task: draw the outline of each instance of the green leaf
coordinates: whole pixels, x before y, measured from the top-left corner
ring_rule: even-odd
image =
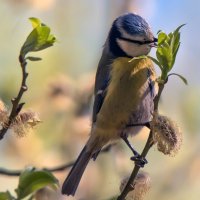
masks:
[[[164,33],[163,31],[159,31],[158,36],[158,47],[156,53],[156,57],[158,58],[154,60],[152,59],[160,68],[162,72],[160,77],[166,79],[169,72],[173,67],[176,59],[176,56],[180,46],[180,29],[186,24],[182,24],[172,32],[171,32],[168,34]]]
[[[133,60],[146,59],[148,57],[146,55],[142,55],[142,56],[133,57],[133,58],[128,61],[128,62],[132,62]]]
[[[172,73],[168,75],[168,77],[173,75],[178,76],[187,86],[188,84],[187,79],[181,75],[176,73]]]
[[[32,32],[29,34],[21,49],[20,53],[24,58],[26,54],[30,52],[40,51],[49,47],[53,45],[56,41],[56,39],[54,35],[50,34],[50,28],[44,24],[41,23],[39,19],[35,18],[30,18],[33,28]]]
[[[9,191],[5,191],[7,192],[0,192],[0,200],[15,200],[15,198],[11,195]]]
[[[170,49],[166,47],[158,47],[156,53],[157,58],[159,62],[163,67],[163,69],[166,68],[164,69],[169,70],[170,60],[171,60],[170,57],[171,59],[170,52],[168,50]]]
[[[161,45],[167,38],[167,34],[163,32],[160,31],[158,37],[158,45]]]
[[[174,31],[174,35],[177,35],[182,27],[186,25],[187,24],[183,24],[181,25]]]
[[[180,44],[180,33],[179,33],[175,35],[174,36],[174,44],[173,49],[173,53],[174,55],[176,51]]]
[[[31,23],[33,28],[36,28],[37,26],[41,26],[41,22],[40,19],[32,17],[30,18],[29,19]]]
[[[25,58],[31,61],[39,61],[43,59],[39,57],[35,57],[29,56]]]
[[[168,35],[169,40],[167,41],[171,41],[170,40],[173,36],[174,35],[171,31]]]
[[[50,28],[48,27],[44,27],[44,26],[42,27],[38,27],[33,30],[27,38],[27,39],[22,48],[22,50],[23,54],[27,54],[29,52],[39,51],[45,48],[43,47],[47,41],[50,31]]]
[[[37,191],[38,190],[47,186],[49,186],[54,189],[57,189],[58,187],[58,181],[53,175],[53,174],[47,171],[43,170],[34,170],[33,168],[29,169],[31,168],[27,169],[20,175],[18,187],[16,190],[17,195],[19,199],[22,199],[27,196]]]
[[[171,32],[170,34],[172,35],[169,36],[170,38],[169,44],[171,52],[172,51],[173,52],[175,41],[175,37]]]
[[[173,52],[173,58],[172,67],[174,65],[177,53],[179,49],[180,45],[180,42],[176,48],[178,48],[174,51],[176,52]]]
[[[159,66],[162,71],[163,66],[162,68],[162,66],[158,60],[150,56],[146,56],[149,58],[157,65]]]
[[[162,30],[158,30],[157,33],[158,35],[161,31],[162,33]]]

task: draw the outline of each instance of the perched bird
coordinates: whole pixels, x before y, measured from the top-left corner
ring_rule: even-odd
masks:
[[[152,47],[156,45],[157,40],[154,36],[147,22],[140,16],[132,13],[128,13],[118,17],[113,23],[104,46],[103,52],[97,69],[94,94],[95,98],[94,102],[93,111],[92,124],[90,136],[85,146],[63,184],[62,189],[62,193],[68,195],[75,195],[78,185],[86,167],[91,158],[95,160],[102,148],[106,145],[118,139],[122,138],[132,150],[134,154],[133,160],[139,165],[143,166],[147,161],[139,155],[130,144],[127,138],[129,134],[136,134],[143,126],[148,125],[148,123],[151,119],[153,111],[153,101],[156,94],[155,89],[155,73],[153,65],[150,59],[147,58],[130,60],[135,57],[149,54]]]

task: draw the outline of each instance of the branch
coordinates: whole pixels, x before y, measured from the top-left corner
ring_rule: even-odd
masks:
[[[161,95],[164,88],[164,86],[167,82],[169,80],[167,80],[163,83],[158,83],[158,93],[155,98],[154,101],[154,111],[157,112],[158,110],[158,106]]]
[[[73,161],[59,166],[53,167],[45,167],[41,169],[44,170],[51,172],[58,172],[63,171],[73,166],[75,162],[76,161]],[[25,170],[21,169],[23,170],[11,170],[3,168],[0,168],[0,175],[13,176],[20,176],[20,174]],[[116,144],[111,144],[113,145],[109,145],[102,149],[102,152],[101,150],[100,154],[102,153],[106,153],[110,151],[111,147],[115,145]]]
[[[55,167],[50,168],[46,167],[42,168],[42,170],[45,170],[51,172],[57,172],[65,170],[73,166],[74,165],[74,161]],[[20,174],[25,170],[9,170],[4,168],[0,168],[0,173],[1,175],[12,176],[20,176]]]
[[[132,190],[133,190],[132,184],[133,184],[138,173],[140,169],[141,168],[137,165],[135,165],[127,183],[125,187],[121,193],[117,198],[117,200],[125,200],[126,197],[128,193]],[[154,144],[153,139],[153,137],[152,130],[150,130],[149,136],[146,143],[141,155],[144,159],[148,153],[150,149],[153,145]],[[160,98],[162,92],[164,88],[164,84],[166,83],[160,83],[158,84],[159,90],[158,88],[158,93],[154,100],[154,112],[157,112],[158,110],[158,105]]]
[[[0,140],[2,140],[7,131],[11,125],[13,121],[21,110],[23,106],[26,103],[20,103],[20,101],[24,93],[28,89],[26,84],[26,80],[28,76],[28,73],[26,71],[26,67],[27,63],[22,55],[20,53],[19,60],[21,66],[22,72],[22,80],[21,84],[17,97],[12,99],[11,101],[12,103],[12,109],[10,114],[8,118],[8,122],[6,124],[0,131]]]

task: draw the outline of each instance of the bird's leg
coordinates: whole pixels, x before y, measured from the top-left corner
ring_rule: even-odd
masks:
[[[146,159],[141,156],[134,148],[130,143],[126,135],[122,134],[121,137],[123,140],[127,145],[133,153],[134,155],[135,156],[131,157],[131,161],[132,159],[135,163],[137,165],[140,167],[144,167],[144,165],[148,163]]]
[[[121,137],[123,140],[127,145],[133,153],[135,157],[136,156],[139,156],[139,154],[130,143],[126,135],[124,136],[123,134]]]
[[[123,140],[127,145],[133,153],[134,155],[135,156],[131,157],[131,161],[132,159],[135,163],[137,165],[141,167],[145,167],[143,166],[148,163],[146,159],[141,156],[134,148],[130,143],[128,139],[127,135],[122,133],[121,136],[121,137]],[[150,122],[143,122],[145,123],[129,124],[125,127],[128,128],[136,126],[145,126],[150,129]]]

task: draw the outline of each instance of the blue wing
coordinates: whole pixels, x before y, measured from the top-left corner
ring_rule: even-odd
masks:
[[[96,75],[95,85],[95,89],[94,94],[95,96],[93,108],[93,114],[92,119],[93,123],[96,122],[97,116],[101,108],[104,101],[104,99],[106,95],[106,90],[109,84],[110,76],[110,67],[114,58],[111,54],[109,54],[106,48],[107,47],[105,47],[101,58],[99,63]]]

